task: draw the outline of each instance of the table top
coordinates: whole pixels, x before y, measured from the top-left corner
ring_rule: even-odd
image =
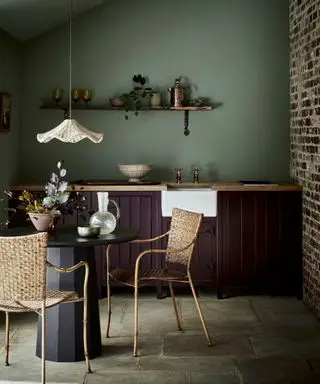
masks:
[[[68,227],[64,228],[57,228],[53,234],[49,234],[48,243],[48,247],[84,247],[111,244],[116,244],[124,242],[128,242],[138,238],[139,236],[139,231],[131,228],[116,228],[111,234],[105,235],[101,235],[91,238],[83,238],[78,235],[77,231],[77,227]],[[0,236],[11,237],[38,233],[34,227],[18,227],[16,228],[12,228],[0,231]]]

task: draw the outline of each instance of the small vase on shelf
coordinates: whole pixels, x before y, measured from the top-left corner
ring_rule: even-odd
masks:
[[[116,229],[117,221],[120,217],[120,210],[116,202],[112,200],[109,200],[108,192],[97,192],[98,202],[98,211],[91,216],[90,221],[90,226],[96,226],[100,227],[100,235],[106,235],[111,233]],[[108,207],[109,203],[113,203],[115,205],[117,212],[115,217],[111,212],[108,211]]]

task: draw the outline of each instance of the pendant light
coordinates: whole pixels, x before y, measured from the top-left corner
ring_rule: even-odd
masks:
[[[57,139],[63,142],[68,143],[76,143],[83,139],[87,138],[94,143],[100,143],[103,138],[103,134],[90,131],[72,118],[71,93],[72,87],[72,0],[70,0],[69,13],[69,102],[68,117],[59,125],[51,130],[41,134],[37,134],[37,140],[41,143],[47,143],[53,139]]]

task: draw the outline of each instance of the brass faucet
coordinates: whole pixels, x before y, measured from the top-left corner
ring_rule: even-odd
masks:
[[[176,174],[176,183],[178,184],[182,182],[182,169],[180,168],[175,168]]]
[[[200,169],[197,167],[193,167],[193,183],[197,184],[198,182],[199,184],[199,173]]]

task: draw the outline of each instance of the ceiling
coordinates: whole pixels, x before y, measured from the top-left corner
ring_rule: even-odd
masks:
[[[69,0],[0,0],[0,28],[7,32],[14,37],[22,41],[25,41],[34,37],[38,36],[62,23],[67,22],[69,17]],[[102,3],[107,0],[73,0],[73,15],[75,17]]]

